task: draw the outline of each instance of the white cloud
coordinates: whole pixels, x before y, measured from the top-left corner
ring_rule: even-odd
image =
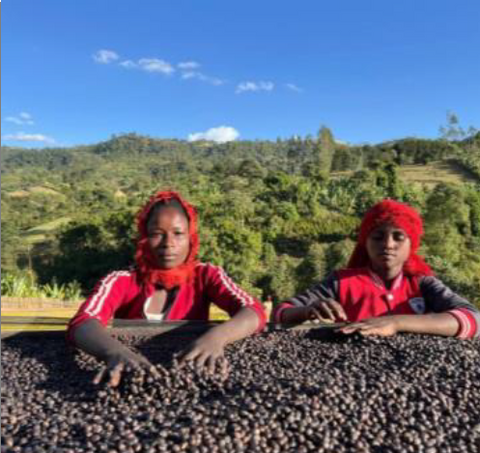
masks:
[[[155,58],[143,58],[138,61],[139,67],[143,70],[150,72],[156,72],[168,75],[174,72],[175,70],[171,64],[163,60]]]
[[[13,141],[28,142],[34,142],[55,143],[55,140],[53,138],[46,136],[42,134],[27,134],[23,132],[19,132],[15,134],[9,134],[2,136],[3,140]]]
[[[236,140],[240,135],[238,131],[235,128],[227,126],[220,126],[218,127],[206,130],[208,131],[189,134],[188,141],[195,141],[202,140],[213,141],[219,143],[223,143]]]
[[[93,58],[97,63],[104,64],[108,64],[119,59],[119,55],[115,52],[111,50],[102,49],[104,50],[102,50],[97,51],[94,55],[93,53]]]
[[[11,122],[18,125],[22,125],[25,123],[19,118],[10,116],[5,118],[5,121]]]
[[[33,118],[29,113],[25,112],[21,112],[16,116],[9,116],[5,118],[5,122],[6,121],[13,123],[17,125],[33,125],[34,123]]]
[[[176,72],[174,65],[164,60],[157,58],[140,58],[137,62],[129,59],[118,61],[118,65],[126,69],[139,69],[146,72],[159,73],[166,75],[170,75]],[[194,79],[216,86],[222,85],[226,82],[219,78],[207,75],[197,70],[201,66],[198,62],[190,60],[181,62],[176,65],[179,71],[181,78],[185,80]],[[109,50],[100,50],[92,57],[99,63],[106,64],[120,59],[118,54]]]
[[[221,79],[214,77],[208,76],[200,72],[196,71],[186,71],[188,72],[183,72],[181,78],[186,80],[191,79],[197,79],[203,82],[205,82],[216,86],[224,84],[225,82]]]
[[[303,89],[302,89],[296,85],[292,83],[287,83],[285,86],[289,89],[291,90],[299,93],[303,92]]]
[[[274,88],[274,83],[270,81],[262,81],[256,82],[249,81],[245,82],[242,82],[237,85],[236,92],[238,94],[249,91],[253,92],[262,91],[272,91]]]
[[[125,68],[133,68],[137,67],[137,64],[131,60],[125,60],[121,62],[120,61],[119,65]]]
[[[217,86],[225,83],[222,79],[204,74],[204,73],[197,70],[200,66],[199,62],[191,61],[185,61],[187,62],[182,62],[177,65],[181,72],[181,78],[185,80],[189,80],[194,79]]]
[[[181,62],[177,65],[179,69],[184,70],[191,70],[196,69],[200,67],[200,64],[194,61],[188,61],[184,62]]]
[[[189,79],[196,78],[198,73],[193,71],[187,71],[189,72],[184,72],[181,77],[186,80]]]

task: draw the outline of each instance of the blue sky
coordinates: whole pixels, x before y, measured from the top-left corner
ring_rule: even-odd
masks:
[[[191,139],[210,138],[218,141],[316,135],[321,124],[330,127],[337,139],[353,143],[374,143],[410,136],[435,138],[448,110],[458,113],[462,125],[480,127],[480,2],[476,0],[404,0],[398,3],[379,0],[292,1],[140,0],[135,2],[123,0],[7,0],[2,3],[2,144],[22,146],[67,146],[100,142],[120,133],[132,132],[163,138]]]

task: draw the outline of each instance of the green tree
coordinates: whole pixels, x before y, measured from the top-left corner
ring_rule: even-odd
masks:
[[[288,255],[282,254],[278,258],[275,271],[272,276],[271,284],[273,301],[278,302],[284,300],[295,295],[297,287],[297,283],[295,278],[298,261]]]
[[[443,140],[452,141],[458,141],[463,140],[468,137],[473,136],[479,132],[477,128],[470,126],[466,130],[461,126],[459,118],[457,114],[449,110],[446,115],[446,124],[439,127],[440,136]]]
[[[318,163],[320,171],[326,175],[330,174],[333,159],[335,151],[335,141],[332,133],[330,129],[325,126],[321,126],[318,136]]]
[[[327,248],[327,244],[317,243],[313,243],[302,261],[296,270],[297,280],[297,288],[301,291],[306,289],[316,282],[320,281],[326,276],[328,267],[326,254]]]
[[[462,259],[465,248],[465,238],[470,234],[469,208],[465,201],[464,194],[461,188],[451,185],[441,184],[436,187],[427,200],[426,207],[426,212],[424,216],[425,222],[425,244],[427,245],[429,254],[438,256],[447,259],[453,263],[458,263]]]

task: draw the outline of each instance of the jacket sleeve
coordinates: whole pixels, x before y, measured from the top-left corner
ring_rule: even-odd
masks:
[[[115,312],[126,300],[126,296],[130,281],[131,273],[126,271],[117,271],[109,274],[101,280],[97,284],[93,292],[79,308],[76,314],[70,321],[67,330],[67,340],[72,342],[73,338],[73,332],[77,326],[89,319],[97,319],[102,325],[106,326],[113,316]]]
[[[308,306],[315,302],[327,299],[331,299],[338,300],[339,288],[337,273],[333,272],[323,280],[315,284],[305,291],[279,304],[273,309],[271,317],[272,322],[281,323],[281,316],[284,309],[291,307],[297,307]]]
[[[437,278],[430,276],[424,277],[420,280],[420,288],[428,311],[439,313],[444,312],[448,312],[456,318],[459,324],[459,329],[456,336],[460,338],[471,338],[480,336],[480,311],[468,301],[457,294]]]
[[[259,319],[258,333],[264,329],[266,322],[266,313],[262,304],[247,293],[238,286],[232,280],[221,267],[206,264],[206,274],[205,289],[209,300],[223,310],[227,312],[230,316],[234,316],[241,308],[248,308],[254,311]]]

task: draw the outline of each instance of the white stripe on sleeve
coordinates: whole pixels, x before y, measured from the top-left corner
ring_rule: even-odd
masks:
[[[218,267],[219,271],[220,279],[227,289],[231,292],[234,297],[238,299],[243,307],[254,305],[254,300],[245,292],[241,289],[230,279],[222,268]]]
[[[116,271],[108,275],[103,279],[101,284],[99,288],[95,294],[90,301],[85,311],[88,314],[93,317],[96,317],[103,307],[105,301],[113,285],[118,279],[120,277],[125,276],[129,276],[131,272],[125,271]]]

